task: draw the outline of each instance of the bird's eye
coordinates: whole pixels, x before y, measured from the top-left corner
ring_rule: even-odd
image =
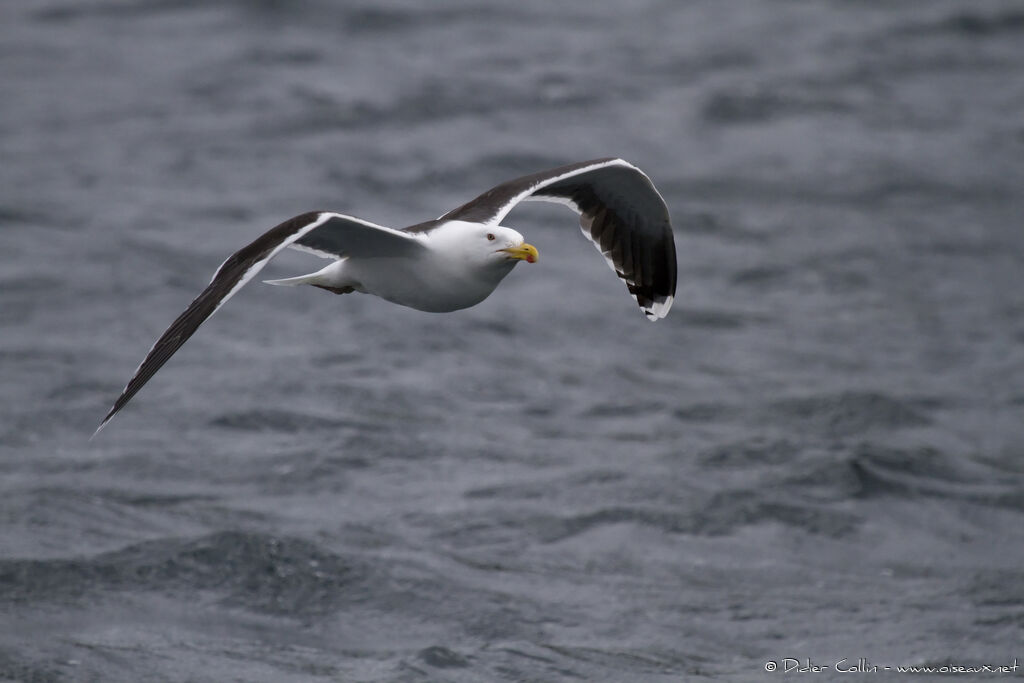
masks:
[[[490,241],[494,241],[496,238],[494,234],[492,233],[488,233],[487,235],[487,239]]]

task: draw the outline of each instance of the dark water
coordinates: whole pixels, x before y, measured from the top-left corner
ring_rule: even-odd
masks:
[[[0,678],[5,680],[380,681],[764,679],[764,663],[790,657],[829,667],[814,680],[844,679],[833,665],[1008,664],[1024,653],[1024,10],[1018,2],[701,2],[573,3],[62,2],[5,3],[0,12]],[[669,319],[650,325],[559,206],[525,206],[507,220],[541,249],[540,264],[519,267],[482,306],[447,316],[418,313],[363,296],[251,285],[216,316],[92,444],[86,440],[154,339],[204,285],[224,256],[281,220],[310,209],[337,209],[398,227],[436,216],[505,178],[562,163],[617,154],[645,168],[671,205],[679,244],[680,288]],[[323,263],[290,253],[264,273],[284,278]]]

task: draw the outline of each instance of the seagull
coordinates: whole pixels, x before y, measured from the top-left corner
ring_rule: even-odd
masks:
[[[307,212],[279,224],[227,258],[216,271],[210,283],[157,340],[94,433],[94,438],[210,316],[252,279],[281,251],[287,247],[332,260],[328,266],[307,275],[264,282],[281,286],[310,285],[337,294],[359,292],[374,295],[399,305],[427,312],[449,312],[474,306],[487,298],[520,261],[536,263],[539,251],[518,232],[500,223],[522,201],[541,201],[565,204],[579,214],[581,231],[599,250],[645,314],[652,321],[663,318],[672,306],[676,285],[676,253],[668,208],[651,181],[640,169],[618,158],[606,158],[570,164],[509,180],[435,219],[400,229],[381,226],[359,218],[328,211]]]

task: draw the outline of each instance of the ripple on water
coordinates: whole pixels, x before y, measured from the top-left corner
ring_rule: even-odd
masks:
[[[358,428],[367,427],[365,423],[279,409],[258,409],[247,411],[224,414],[210,420],[208,424],[212,426],[243,431],[274,431],[288,433],[309,432],[321,430],[334,430],[347,427]]]
[[[930,425],[932,421],[925,411],[923,403],[898,398],[885,393],[849,391],[835,394],[828,393],[782,399],[773,403],[769,409],[771,417],[788,421],[793,428],[799,430],[812,430],[834,436],[859,434],[869,430],[889,430]]]
[[[59,603],[81,599],[105,591],[152,591],[189,594],[196,590],[213,591],[225,603],[261,612],[299,617],[324,614],[351,598],[351,589],[367,578],[364,568],[303,539],[242,532],[222,532],[191,539],[167,538],[134,544],[120,550],[84,558],[40,560],[0,560],[0,601],[16,603],[46,601]]]

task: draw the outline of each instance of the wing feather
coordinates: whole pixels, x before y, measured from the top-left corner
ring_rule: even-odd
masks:
[[[389,248],[396,250],[421,248],[415,236],[340,214],[328,212],[308,212],[283,222],[233,254],[220,265],[210,283],[160,337],[149,351],[93,435],[97,434],[196,331],[199,327],[248,282],[275,256],[285,248],[291,246],[323,256],[341,258],[351,253],[373,254]]]
[[[442,219],[456,219],[497,225],[520,201],[546,201],[567,205],[580,215],[580,226],[584,234],[604,256],[611,268],[623,281],[649,319],[656,320],[667,314],[673,302],[677,277],[675,245],[668,209],[663,199],[647,176],[635,166],[615,157],[567,165],[507,181],[444,215]]]

